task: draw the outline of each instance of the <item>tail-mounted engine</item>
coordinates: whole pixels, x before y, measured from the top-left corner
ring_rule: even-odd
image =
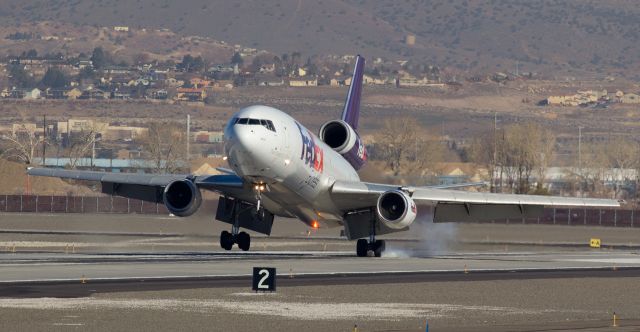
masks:
[[[398,190],[384,192],[378,199],[376,207],[376,212],[379,219],[385,226],[394,229],[401,229],[406,227],[413,223],[416,218],[417,210],[413,199],[403,192]]]
[[[165,188],[163,194],[163,201],[168,210],[173,214],[180,217],[185,217],[194,214],[201,205],[202,200],[200,191],[192,181],[187,179],[176,180],[168,184]]]
[[[343,120],[333,120],[324,124],[320,129],[319,136],[322,141],[344,157],[357,171],[359,169],[366,163],[367,157],[366,149],[359,136],[353,128]]]

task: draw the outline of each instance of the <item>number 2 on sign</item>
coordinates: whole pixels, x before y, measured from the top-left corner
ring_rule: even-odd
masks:
[[[258,289],[269,289],[269,286],[263,283],[269,278],[269,271],[265,269],[261,269],[258,273],[260,275],[262,275],[262,277],[258,283]]]

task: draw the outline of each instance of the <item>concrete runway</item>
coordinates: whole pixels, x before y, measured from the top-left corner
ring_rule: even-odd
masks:
[[[290,278],[315,276],[320,283],[325,278],[365,275],[374,283],[377,275],[396,275],[465,274],[500,272],[512,273],[516,279],[528,272],[544,272],[553,277],[554,273],[572,271],[577,277],[582,270],[585,277],[598,270],[612,271],[617,270],[640,271],[640,255],[634,252],[621,251],[580,253],[570,252],[558,252],[540,253],[530,252],[493,254],[475,253],[464,253],[419,257],[359,258],[348,252],[264,252],[258,251],[246,253],[239,252],[210,252],[170,253],[69,254],[51,253],[5,253],[0,255],[0,284],[59,282],[77,282],[82,278],[92,281],[116,281],[178,279],[206,279],[211,281],[211,286],[215,287],[215,280],[249,276],[254,266],[276,267],[279,278]]]
[[[355,323],[361,331],[424,331],[426,321],[436,331],[605,331],[611,328],[613,311],[622,319],[620,331],[640,330],[640,234],[639,230],[525,225],[462,225],[428,228],[428,232],[404,233],[388,239],[388,250],[383,258],[357,258],[354,253],[354,244],[339,237],[336,230],[322,230],[310,233],[299,224],[285,221],[277,226],[282,228],[272,238],[253,236],[251,252],[223,251],[217,248],[217,233],[226,226],[203,217],[187,220],[167,217],[54,215],[47,218],[39,215],[0,215],[0,282],[0,317],[14,330],[64,330],[80,328],[91,330],[219,330],[232,331],[265,330],[351,331]],[[271,294],[251,293],[250,274],[254,266],[276,267],[278,271],[278,292]],[[588,238],[601,237],[606,249],[588,249]],[[436,246],[426,245],[419,237],[424,235]]]

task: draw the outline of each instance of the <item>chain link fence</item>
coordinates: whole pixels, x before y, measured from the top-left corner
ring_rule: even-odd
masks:
[[[35,213],[120,213],[125,214],[129,213],[146,214],[170,214],[163,203],[158,203],[146,202],[144,201],[114,196],[60,196],[38,195],[0,195],[0,212],[15,212],[22,213],[26,212]]]
[[[170,213],[162,203],[155,203],[114,196],[61,196],[39,195],[0,195],[0,212],[58,213],[111,213],[128,214],[155,214],[166,215]],[[640,211],[633,209],[569,208],[545,208],[543,216],[536,218],[500,219],[481,222],[485,223],[508,224],[531,224],[584,226],[633,227],[640,227]]]

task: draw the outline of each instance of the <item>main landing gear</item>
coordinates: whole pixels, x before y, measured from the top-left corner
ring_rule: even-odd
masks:
[[[366,239],[359,239],[357,242],[356,251],[358,257],[366,257],[369,251],[372,251],[375,257],[381,257],[382,253],[385,249],[386,244],[384,240],[378,240],[371,242]]]
[[[223,249],[227,250],[231,250],[234,244],[237,244],[240,249],[247,252],[250,248],[250,235],[245,232],[238,232],[240,227],[233,226],[231,233],[225,230],[221,232],[220,237],[220,244]]]
[[[382,253],[385,250],[386,244],[384,240],[375,240],[375,220],[372,220],[370,230],[369,239],[357,239],[356,252],[358,257],[366,257],[369,251],[372,251],[375,257],[381,257]]]

